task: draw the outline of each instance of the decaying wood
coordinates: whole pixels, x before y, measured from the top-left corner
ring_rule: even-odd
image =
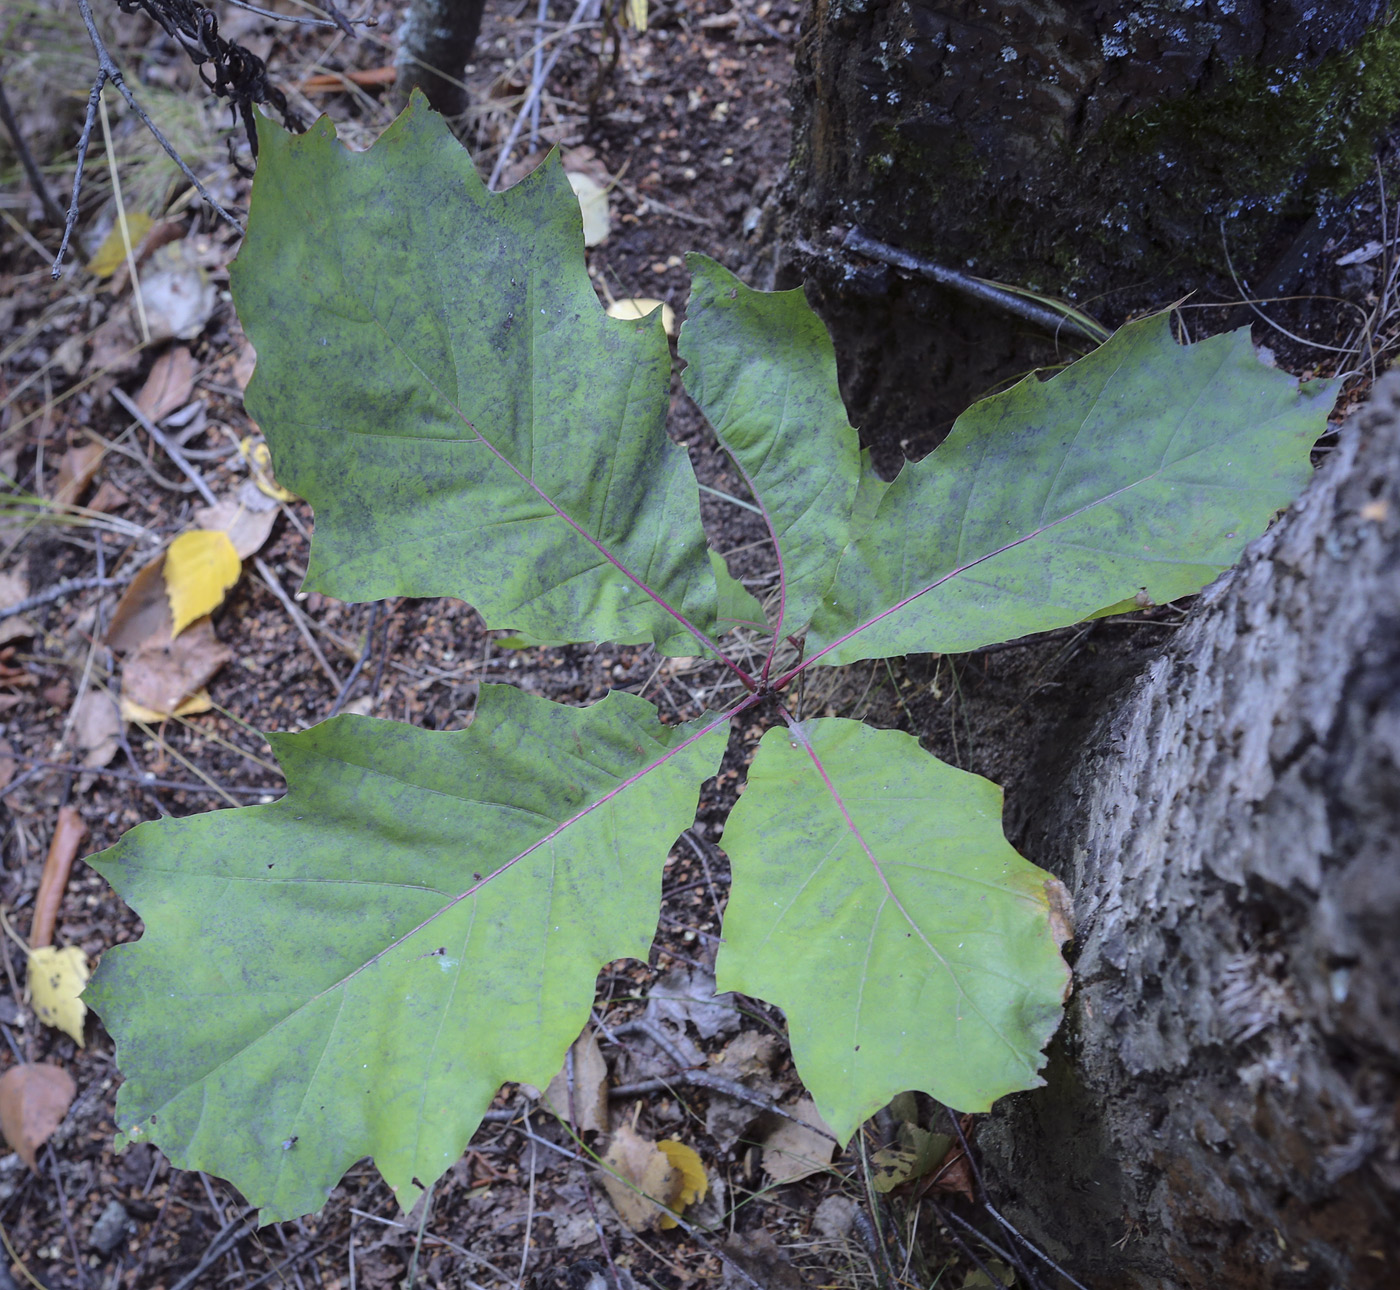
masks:
[[[1195,604],[1190,622],[1054,782],[1013,798],[1007,823],[1027,854],[1061,874],[1074,894],[1077,918],[1076,987],[1043,1090],[1008,1100],[979,1136],[995,1193],[1014,1221],[1090,1285],[1178,1290],[1394,1286],[1400,1276],[1400,571],[1400,376],[1389,376],[1347,428],[1300,502]]]

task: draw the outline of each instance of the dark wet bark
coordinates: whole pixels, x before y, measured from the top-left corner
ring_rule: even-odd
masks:
[[[405,97],[415,88],[422,90],[433,108],[450,119],[461,116],[467,105],[464,87],[461,83],[478,34],[486,0],[412,0],[399,35],[397,90]]]
[[[1371,171],[1374,142],[1400,108],[1400,36],[1384,27],[1385,0],[1102,0],[812,0],[798,50],[786,278],[807,277],[838,341],[849,400],[884,464],[934,446],[958,411],[999,381],[1057,359],[1056,346],[1009,319],[954,294],[838,251],[840,231],[856,223],[875,237],[959,270],[1071,299],[1114,324],[1132,310],[1165,303],[1198,289],[1231,296],[1222,243],[1257,294],[1286,288],[1308,270],[1341,198]]]
[[[1194,606],[1189,623],[1090,735],[1042,762],[1059,768],[1023,779],[1008,796],[1008,830],[1024,851],[1068,883],[1076,910],[1075,990],[1042,1090],[1004,1100],[978,1134],[990,1186],[1004,1213],[1095,1290],[1369,1290],[1395,1286],[1400,1257],[1400,602],[1400,376],[1390,376],[1350,426],[1299,504]]]

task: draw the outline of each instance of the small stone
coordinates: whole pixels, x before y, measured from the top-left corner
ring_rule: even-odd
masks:
[[[109,1202],[92,1227],[89,1239],[89,1246],[103,1255],[109,1255],[125,1240],[131,1229],[131,1219],[121,1202],[114,1199]]]

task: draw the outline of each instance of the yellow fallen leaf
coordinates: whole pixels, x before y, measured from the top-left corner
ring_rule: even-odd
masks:
[[[79,997],[90,976],[87,959],[80,947],[72,946],[61,948],[47,946],[30,952],[28,967],[29,986],[32,1004],[40,1020],[63,1031],[75,1040],[79,1047],[83,1047],[83,1030],[87,1007]]]
[[[671,1208],[682,1213],[688,1205],[704,1198],[708,1190],[708,1178],[699,1156],[691,1147],[674,1140],[662,1140],[657,1143],[657,1147],[667,1158],[682,1180],[680,1191]],[[662,1230],[677,1227],[676,1219],[669,1215],[663,1215],[658,1225]]]
[[[611,225],[607,190],[589,175],[580,172],[566,171],[566,175],[579,201],[582,215],[585,247],[597,246],[607,238]]]
[[[635,30],[640,33],[646,32],[648,24],[648,0],[626,0],[626,12],[628,24]]]
[[[676,323],[674,310],[665,302],[652,298],[626,298],[615,300],[605,311],[609,317],[621,319],[639,319],[647,316],[659,307],[664,328],[668,336],[674,337],[676,333]]]
[[[142,722],[146,724],[157,724],[173,716],[178,717],[200,714],[211,710],[214,704],[206,688],[201,688],[184,699],[170,712],[164,712],[123,696],[120,703],[120,715],[126,722]]]
[[[191,623],[209,613],[221,603],[228,589],[236,583],[241,571],[241,563],[233,543],[227,533],[215,530],[194,530],[180,535],[172,541],[167,551],[164,567],[165,584],[173,621],[172,632],[176,636]]]
[[[240,441],[240,452],[250,465],[253,479],[258,489],[267,496],[282,502],[292,502],[298,500],[297,495],[278,484],[272,472],[270,449],[265,441],[255,442],[251,435]]]
[[[108,278],[125,262],[128,242],[134,252],[154,223],[151,216],[141,213],[131,213],[126,216],[127,235],[123,237],[121,219],[117,221],[87,265],[88,270],[100,279]]]

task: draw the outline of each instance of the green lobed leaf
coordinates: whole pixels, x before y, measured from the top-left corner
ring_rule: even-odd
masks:
[[[723,720],[664,727],[647,701],[617,692],[588,709],[564,707],[504,686],[482,685],[476,717],[465,731],[437,732],[347,715],[300,733],[270,737],[288,778],[288,795],[275,804],[142,824],[92,863],[146,922],[141,941],[108,951],[87,997],[115,1038],[123,1075],[116,1119],[127,1140],[153,1140],[178,1167],[208,1170],[234,1182],[270,1222],[314,1211],[355,1160],[370,1154],[405,1208],[460,1156],[502,1081],[548,1084],[590,1012],[599,967],[620,956],[646,957],[658,916],[662,868],[670,845],[694,817],[700,782],[715,773],[726,742]]]
[[[263,119],[247,238],[231,272],[235,303],[259,358],[247,404],[269,441],[279,480],[312,503],[317,517],[306,585],[346,600],[448,595],[469,601],[491,627],[511,627],[540,640],[654,642],[666,654],[699,653],[715,629],[716,591],[700,520],[698,492],[687,454],[666,436],[671,354],[659,317],[621,321],[606,317],[587,276],[578,201],[555,156],[506,194],[491,194],[443,121],[419,95],[367,152],[346,150],[325,117],[296,137]]]
[[[956,652],[1070,624],[1143,593],[1158,604],[1195,592],[1218,576],[1298,493],[1311,474],[1309,455],[1335,398],[1335,383],[1304,385],[1257,362],[1247,328],[1188,346],[1174,344],[1165,316],[1126,325],[1108,342],[1047,382],[1030,376],[1005,393],[973,406],[934,453],[906,467],[884,493],[874,520],[847,550],[808,637],[807,654],[829,664],[924,651]]]
[[[688,363],[683,382],[743,475],[766,520],[778,555],[780,598],[776,629],[779,635],[802,632],[831,582],[841,553],[851,536],[851,521],[860,475],[860,449],[839,392],[834,351],[829,335],[799,289],[769,293],[754,291],[710,258],[691,253],[692,289],[678,347]]]
[[[1050,929],[1048,875],[1022,858],[1002,836],[1002,791],[989,781],[948,766],[922,750],[914,737],[832,717],[766,732],[722,838],[734,875],[717,967],[719,988],[758,996],[785,1009],[795,1064],[823,1117],[841,1141],[899,1092],[919,1088],[960,1111],[983,1111],[1005,1093],[1037,1086],[1043,1048],[1057,1026],[1068,973]]]

